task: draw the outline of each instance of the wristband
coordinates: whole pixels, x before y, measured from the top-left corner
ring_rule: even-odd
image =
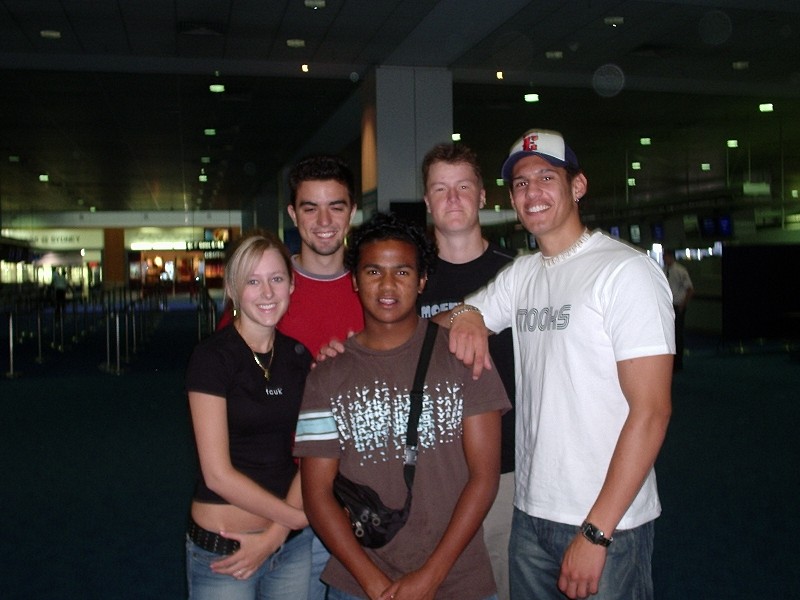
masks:
[[[455,318],[458,316],[467,312],[475,312],[482,316],[481,311],[476,307],[472,305],[467,304],[463,304],[454,310],[449,317],[449,321],[451,328]]]

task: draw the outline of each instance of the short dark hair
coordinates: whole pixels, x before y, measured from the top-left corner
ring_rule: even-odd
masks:
[[[345,265],[351,272],[355,273],[363,245],[373,242],[388,240],[396,240],[409,243],[416,248],[417,260],[417,269],[421,278],[427,276],[431,272],[436,256],[436,250],[435,243],[427,236],[422,228],[413,222],[403,219],[392,213],[383,213],[377,212],[371,218],[352,230],[348,238],[347,249],[345,255]]]
[[[332,155],[313,155],[305,158],[296,164],[291,170],[288,177],[290,192],[290,204],[295,206],[297,190],[303,181],[316,181],[335,180],[347,188],[350,202],[355,205],[355,182],[353,173],[348,164],[340,158]]]
[[[476,153],[467,146],[462,144],[446,143],[435,145],[425,156],[422,163],[423,186],[427,189],[428,178],[431,166],[437,162],[442,162],[450,164],[464,163],[470,166],[473,170],[477,178],[480,185],[483,186],[483,182],[481,170],[478,162]]]

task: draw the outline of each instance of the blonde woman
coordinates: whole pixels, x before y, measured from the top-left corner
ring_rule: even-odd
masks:
[[[187,577],[191,600],[298,600],[306,597],[310,571],[311,531],[302,508],[299,474],[292,453],[293,437],[306,376],[312,360],[308,351],[299,342],[278,332],[275,326],[287,310],[293,288],[290,256],[276,235],[264,233],[244,238],[226,265],[225,294],[234,302],[234,323],[197,344],[187,369],[186,382],[200,470],[192,503],[186,543]]]

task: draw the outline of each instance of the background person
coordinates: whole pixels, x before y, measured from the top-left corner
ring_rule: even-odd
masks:
[[[63,319],[64,314],[66,307],[67,293],[70,286],[66,274],[66,269],[54,267],[52,271],[52,285],[54,292],[54,296],[56,313],[59,319]]]
[[[513,326],[517,375],[516,495],[510,549],[512,597],[518,600],[576,598],[652,598],[653,521],[661,512],[653,465],[663,441],[671,411],[671,376],[674,345],[673,313],[668,285],[657,264],[644,253],[599,231],[591,232],[580,222],[579,203],[589,187],[575,155],[558,132],[531,129],[515,142],[502,169],[516,214],[525,229],[534,235],[542,253],[520,257],[488,285],[466,299],[468,304],[452,312],[451,348],[480,372],[487,331]]]
[[[304,497],[312,524],[334,554],[323,574],[331,600],[358,598],[407,600],[446,599],[472,600],[494,597],[494,581],[479,526],[494,499],[499,473],[500,412],[509,406],[495,372],[474,382],[469,371],[448,352],[446,332],[439,330],[426,378],[423,412],[419,424],[419,451],[410,515],[406,524],[387,545],[373,550],[359,545],[344,511],[333,496],[333,481],[337,472],[373,488],[388,507],[402,507],[407,492],[402,470],[410,390],[428,322],[416,315],[415,301],[423,286],[435,250],[421,229],[380,213],[352,233],[347,257],[364,310],[365,328],[345,342],[346,352],[317,366],[309,376],[297,433],[296,455],[302,457]]]
[[[694,294],[693,284],[686,268],[675,260],[674,250],[668,248],[664,253],[665,271],[672,295],[672,299],[675,316],[675,357],[673,371],[682,370],[683,366],[685,320],[686,309]]]
[[[200,469],[192,504],[186,544],[187,575],[190,598],[197,600],[262,599],[296,600],[307,595],[311,561],[311,532],[302,509],[300,481],[292,454],[293,436],[311,356],[301,344],[277,331],[275,326],[287,309],[293,287],[290,259],[282,242],[270,233],[243,239],[225,268],[225,292],[234,301],[234,323],[199,343],[191,357],[185,377]]]

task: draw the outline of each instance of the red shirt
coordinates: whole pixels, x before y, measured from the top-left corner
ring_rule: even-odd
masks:
[[[350,272],[346,271],[337,276],[314,276],[294,264],[294,278],[295,288],[290,300],[289,309],[278,324],[279,331],[298,340],[315,356],[320,348],[335,338],[344,341],[350,333],[358,333],[363,329],[364,324],[362,308],[357,294],[353,288]]]

